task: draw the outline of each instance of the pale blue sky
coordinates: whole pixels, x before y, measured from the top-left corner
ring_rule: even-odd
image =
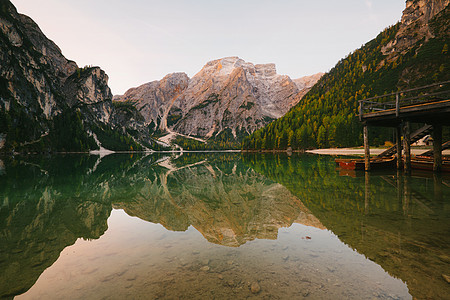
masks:
[[[191,78],[208,61],[227,56],[238,56],[252,63],[276,63],[278,74],[285,74],[294,78],[330,70],[337,61],[373,38],[382,30],[400,20],[406,0],[208,0],[11,0],[17,9],[35,20],[46,35],[60,47],[67,58],[76,61],[80,66],[97,65],[106,71],[110,79],[109,84],[114,94],[121,94],[129,88],[151,81],[160,79],[168,73],[185,71]]]

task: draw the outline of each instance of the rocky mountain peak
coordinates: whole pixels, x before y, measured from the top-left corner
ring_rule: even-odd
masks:
[[[181,134],[205,138],[213,138],[225,132],[229,135],[236,137],[241,134],[248,134],[263,126],[272,120],[280,117],[299,101],[306,92],[321,76],[312,78],[300,88],[288,76],[277,74],[276,67],[273,63],[255,65],[236,56],[231,56],[218,59],[207,62],[200,71],[190,79],[183,73],[171,73],[159,81],[154,81],[129,90],[122,96],[115,96],[114,100],[132,102],[142,114],[147,122],[156,131],[174,131]]]
[[[175,73],[171,73],[167,75],[162,79],[161,78],[160,85],[163,87],[177,87],[179,88],[185,85],[189,82],[189,78],[186,73],[182,72],[179,72]]]
[[[256,64],[255,67],[256,75],[259,77],[263,77],[268,78],[273,77],[277,75],[276,67],[274,63],[269,63],[267,64]]]
[[[204,74],[214,74],[214,76],[227,76],[231,74],[235,68],[242,68],[247,73],[257,77],[264,78],[273,77],[278,75],[276,71],[276,67],[274,63],[262,64],[258,64],[254,65],[253,63],[247,62],[240,58],[236,56],[227,57],[211,61],[205,64],[205,65],[200,72],[196,74],[193,78],[197,76],[204,76]]]

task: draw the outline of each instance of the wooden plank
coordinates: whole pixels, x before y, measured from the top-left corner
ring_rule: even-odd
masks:
[[[396,110],[392,109],[364,114],[361,118],[362,122],[370,124],[372,126],[396,127],[403,119],[407,118],[414,122],[421,123],[439,123],[443,125],[450,126],[450,100],[445,100],[438,103],[415,105],[408,108],[402,108],[398,117],[396,114]]]
[[[395,92],[386,94],[379,96],[372,97],[361,100],[360,101],[370,100],[383,98],[387,97],[392,96],[398,93],[398,94],[402,94],[407,93],[413,91],[415,91],[432,87],[446,84],[450,83],[450,81],[443,81],[445,82],[441,82],[415,88]]]
[[[450,98],[449,100],[445,100],[436,102],[430,102],[413,105],[401,107],[399,109],[399,114],[405,113],[409,113],[413,112],[418,111],[425,113],[426,113],[425,110],[433,110],[443,108],[450,108]],[[376,115],[380,116],[384,115],[395,114],[396,112],[396,108],[391,108],[393,109],[388,109],[378,112],[371,112],[363,114],[362,117],[363,119],[372,117]]]

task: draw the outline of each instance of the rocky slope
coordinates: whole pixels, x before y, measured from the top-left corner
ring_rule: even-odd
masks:
[[[97,132],[107,144],[125,148],[132,146],[139,147],[128,134],[126,129],[118,122],[131,108],[115,107],[112,102],[112,95],[108,85],[108,76],[99,67],[89,67],[79,68],[76,63],[65,58],[57,45],[46,37],[32,19],[17,12],[16,8],[7,0],[0,0],[0,135],[4,150],[42,151],[46,150],[89,150],[97,147],[91,132]],[[135,130],[143,125],[137,113],[133,112],[134,118],[126,118],[130,126]],[[110,141],[120,140],[120,136],[128,142],[123,143]],[[113,130],[117,130],[117,136],[110,135]]]
[[[406,7],[403,13],[399,29],[394,39],[381,49],[384,55],[389,55],[390,58],[396,54],[403,53],[401,54],[406,54],[408,50],[418,42],[422,44],[435,37],[435,35],[429,23],[431,19],[444,9],[450,2],[449,0],[410,0],[406,2]]]
[[[187,135],[208,138],[213,138],[222,133],[228,132],[227,136],[237,137],[248,134],[285,114],[293,105],[297,104],[306,91],[320,78],[321,74],[294,81],[287,76],[277,74],[275,64],[253,64],[236,57],[227,57],[209,62],[190,80],[185,73],[169,74],[160,81],[151,82],[129,90],[122,96],[115,96],[113,100],[122,101],[128,101],[134,104],[143,115],[147,123],[157,130],[164,131],[168,129]]]
[[[325,74],[321,72],[319,73],[308,76],[306,76],[296,79],[291,80],[296,84],[299,90],[303,90],[307,91]]]
[[[177,105],[173,106],[175,101],[187,88],[189,81],[189,77],[184,73],[174,73],[166,75],[162,80],[144,84],[138,87],[129,89],[123,96],[114,96],[114,101],[129,101],[135,105],[146,121],[152,128],[156,129],[157,126],[164,131],[167,127],[167,118],[171,109],[176,110]],[[176,114],[172,112],[169,121],[169,125]]]
[[[293,81],[297,86],[300,91],[298,95],[298,98],[303,98],[303,96],[307,94],[311,88],[315,85],[324,74],[325,73],[320,72],[309,76],[305,76],[297,79],[293,79]]]

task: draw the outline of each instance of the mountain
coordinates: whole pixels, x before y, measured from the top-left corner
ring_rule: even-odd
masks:
[[[194,76],[190,80],[185,73],[177,73],[169,74],[160,81],[154,81],[129,90],[123,95],[114,97],[115,101],[132,103],[142,114],[145,120],[155,132],[175,131],[180,134],[214,140],[222,138],[238,140],[270,122],[282,116],[294,105],[298,103],[305,92],[320,78],[320,74],[293,81],[288,76],[277,74],[275,64],[254,64],[246,62],[238,57],[227,57],[209,62]]]
[[[169,74],[161,80],[148,83],[129,90],[122,96],[112,97],[106,73],[98,67],[88,66],[81,68],[74,62],[64,57],[61,50],[55,43],[48,39],[33,20],[19,13],[9,0],[0,0],[0,148],[2,152],[19,152],[86,151],[106,148],[112,150],[129,150],[160,149],[164,146],[153,139],[153,135],[179,133],[177,143],[186,147],[187,140],[191,144],[197,141],[184,138],[190,136],[208,140],[208,143],[198,142],[202,147],[217,147],[221,148],[238,147],[243,137],[285,114],[311,87],[321,74],[293,81],[288,76],[276,74],[275,64],[251,64],[237,57],[229,57],[209,62],[192,79],[183,73]]]
[[[450,12],[448,0],[406,0],[406,8],[399,23],[386,29],[375,38],[340,61],[312,87],[302,100],[283,117],[258,130],[243,141],[242,149],[285,149],[289,147],[296,149],[323,147],[357,146],[362,144],[362,129],[357,116],[358,100],[364,98],[450,80],[449,34]],[[387,129],[371,128],[370,144],[380,145],[392,137],[392,132]],[[444,128],[444,135],[449,136],[448,128]]]
[[[145,146],[152,147],[152,143],[141,116],[132,106],[116,105],[112,102],[112,94],[108,85],[108,76],[98,67],[88,66],[80,69],[74,61],[66,59],[57,45],[46,37],[35,22],[30,18],[17,12],[16,8],[7,0],[0,0],[0,144],[3,151],[84,151],[97,149],[101,146],[115,150],[144,149],[139,141],[146,141]]]

